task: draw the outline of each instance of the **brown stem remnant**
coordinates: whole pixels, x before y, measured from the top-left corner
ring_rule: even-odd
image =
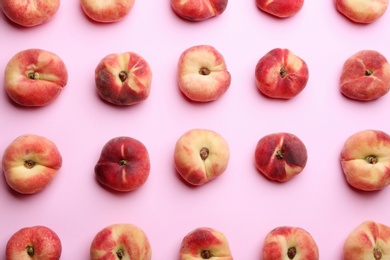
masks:
[[[29,244],[26,248],[27,254],[31,257],[35,256],[34,255],[34,247],[30,245]]]
[[[208,158],[209,154],[209,149],[205,147],[201,148],[200,152],[200,156],[202,160],[206,160]]]
[[[285,67],[283,66],[282,68],[281,66],[280,73],[281,78],[283,78],[287,76],[287,71]]]
[[[293,259],[296,255],[297,251],[295,247],[290,247],[289,249],[288,247],[287,255],[289,259]]]
[[[376,156],[371,155],[366,157],[366,161],[370,164],[376,164],[378,161],[378,157]]]
[[[31,73],[27,73],[29,74],[27,75],[29,79],[30,79],[34,80],[39,78],[39,74],[36,72],[29,72]]]
[[[24,166],[29,169],[33,168],[36,164],[36,162],[30,159],[28,161],[27,159],[24,163]]]
[[[209,250],[202,250],[200,254],[203,259],[209,259],[213,256]]]
[[[119,77],[121,81],[122,82],[126,81],[128,77],[128,75],[125,71],[121,71],[119,74]]]
[[[124,159],[120,159],[118,163],[119,165],[123,166],[127,164],[128,162],[128,160]]]
[[[374,71],[371,69],[366,69],[365,72],[364,76],[365,74],[365,76],[369,76],[373,74]]]
[[[122,259],[124,257],[124,253],[123,249],[119,249],[116,253],[117,257],[120,259]]]
[[[277,149],[276,154],[277,159],[283,159],[284,158],[283,153],[283,151],[282,150],[278,150]]]
[[[204,75],[205,75],[205,76],[210,74],[211,71],[207,68],[203,67],[199,70],[199,74]]]
[[[379,248],[375,248],[373,252],[373,253],[375,260],[379,260],[382,259],[382,253],[380,249]]]

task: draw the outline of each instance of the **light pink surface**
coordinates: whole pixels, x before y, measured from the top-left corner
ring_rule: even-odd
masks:
[[[360,25],[352,23],[336,11],[331,1],[306,1],[301,11],[293,17],[285,20],[276,19],[258,10],[254,1],[230,1],[226,10],[221,16],[200,23],[191,23],[180,19],[172,11],[168,1],[138,0],[128,17],[115,24],[95,24],[85,17],[77,0],[62,1],[59,11],[49,23],[33,28],[22,28],[10,23],[2,13],[0,19],[0,71],[4,71],[7,62],[18,51],[30,48],[40,48],[54,52],[62,58],[68,67],[69,82],[57,100],[49,106],[37,109],[16,107],[2,90],[0,97],[0,150],[4,150],[11,141],[21,134],[28,133],[43,135],[56,143],[63,157],[63,166],[54,181],[43,192],[30,196],[22,196],[14,193],[7,187],[4,178],[0,178],[0,259],[4,258],[5,246],[10,236],[22,227],[40,224],[52,228],[61,238],[63,245],[62,259],[89,259],[89,246],[95,234],[109,224],[127,222],[141,227],[149,237],[153,250],[153,260],[177,259],[181,239],[196,227],[207,226],[220,230],[228,238],[234,258],[238,260],[259,259],[264,236],[274,227],[285,225],[299,226],[310,232],[318,244],[321,259],[341,259],[343,242],[351,230],[367,219],[390,225],[389,188],[378,192],[357,192],[346,184],[339,163],[339,153],[346,138],[359,130],[376,129],[389,132],[390,95],[369,103],[351,101],[340,94],[338,84],[343,61],[361,49],[375,49],[390,58],[389,12],[372,24]],[[94,84],[94,69],[101,58],[110,53],[135,51],[149,62],[153,72],[152,90],[148,99],[142,103],[131,107],[119,107],[108,105],[98,98]],[[178,176],[173,165],[173,150],[178,137],[191,128],[207,128],[219,132],[230,143],[231,157],[227,170],[223,175],[202,187],[194,188],[187,186]],[[176,64],[181,53],[188,47],[200,44],[213,45],[223,54],[232,77],[231,87],[218,101],[205,104],[190,103],[180,92],[176,80]],[[103,145],[110,139],[121,135],[131,136],[143,142],[150,152],[151,172],[148,181],[137,191],[121,194],[111,192],[101,187],[94,178],[94,167]],[[288,48],[307,62],[310,73],[308,85],[299,95],[288,101],[268,99],[257,91],[254,78],[254,69],[258,60],[267,52],[275,47]],[[298,136],[307,146],[308,162],[303,172],[289,182],[281,184],[268,181],[256,171],[254,164],[254,150],[258,140],[264,135],[281,131],[290,132]],[[4,82],[4,75],[0,72],[0,81]]]

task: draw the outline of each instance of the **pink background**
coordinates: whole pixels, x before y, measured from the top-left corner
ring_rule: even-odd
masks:
[[[273,228],[283,225],[299,226],[310,232],[318,244],[321,259],[341,259],[342,246],[349,232],[362,222],[369,219],[390,225],[389,188],[378,192],[359,192],[350,188],[345,181],[339,162],[339,154],[344,142],[352,134],[363,129],[376,129],[389,132],[390,95],[372,102],[363,103],[349,100],[340,94],[338,84],[342,65],[349,56],[363,49],[374,49],[389,57],[390,12],[370,25],[360,25],[351,22],[336,11],[331,1],[306,1],[301,11],[290,19],[276,19],[258,10],[254,1],[230,1],[226,10],[221,16],[200,23],[191,23],[180,19],[171,10],[169,1],[137,0],[130,14],[122,21],[111,24],[96,24],[86,18],[77,0],[62,1],[59,11],[51,21],[35,28],[21,28],[8,21],[4,15],[0,14],[0,71],[4,71],[7,62],[15,53],[28,48],[39,48],[54,52],[62,58],[68,68],[69,82],[57,100],[48,106],[40,108],[25,108],[14,105],[3,90],[0,95],[0,151],[4,150],[11,141],[21,134],[28,133],[43,135],[56,143],[63,157],[63,166],[54,180],[43,192],[30,196],[22,196],[10,191],[4,179],[0,177],[0,259],[4,258],[5,246],[10,236],[20,228],[40,224],[51,228],[61,237],[63,248],[62,259],[89,259],[89,248],[94,235],[107,225],[124,222],[134,224],[142,228],[150,239],[154,259],[177,259],[181,240],[187,233],[200,226],[208,226],[219,230],[227,236],[234,259],[259,259],[264,236]],[[149,62],[153,72],[152,92],[146,102],[130,107],[109,106],[97,97],[94,84],[94,69],[101,58],[110,53],[135,51]],[[219,132],[229,142],[231,157],[226,173],[202,187],[192,188],[183,182],[174,169],[173,154],[175,143],[184,132],[193,128],[206,128]],[[179,56],[185,49],[198,44],[211,44],[224,55],[232,80],[230,89],[217,101],[205,104],[190,103],[179,91],[176,80],[176,67]],[[144,143],[150,153],[151,169],[149,179],[140,189],[130,193],[118,194],[102,188],[94,178],[94,167],[103,145],[110,139],[121,135],[131,136]],[[299,95],[288,101],[268,99],[258,92],[254,80],[254,69],[258,60],[267,52],[275,47],[288,48],[307,62],[310,73],[308,85]],[[258,173],[254,165],[254,150],[258,140],[264,135],[281,131],[293,133],[305,143],[308,151],[308,162],[303,172],[287,183],[270,182]],[[4,82],[4,75],[0,72],[0,82]]]

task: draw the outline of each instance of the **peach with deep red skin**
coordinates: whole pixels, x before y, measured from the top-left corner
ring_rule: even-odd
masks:
[[[214,131],[206,129],[191,129],[182,135],[176,142],[174,154],[174,162],[176,169],[183,179],[190,184],[196,186],[202,185],[214,179],[222,174],[226,170],[230,155],[229,146],[226,140],[219,134]]]
[[[281,226],[274,229],[269,232],[265,237],[262,249],[262,260],[282,260],[286,259],[301,260],[319,260],[319,250],[317,245],[315,241],[311,235],[307,231],[302,228],[298,227],[285,226]]]
[[[18,137],[10,143],[4,152],[2,160],[2,167],[6,181],[11,188],[16,191],[23,194],[33,194],[42,190],[51,183],[62,165],[62,157],[56,145],[50,140],[42,136],[30,134],[25,134]]]
[[[175,13],[182,18],[191,21],[202,21],[222,14],[225,10],[228,4],[228,0],[170,0],[171,6]]]
[[[32,226],[30,227],[25,227],[21,229],[14,233],[8,241],[6,247],[6,260],[26,260],[37,259],[56,260],[60,259],[62,251],[62,246],[61,241],[57,234],[51,229],[45,226]]]
[[[121,20],[129,14],[134,4],[135,0],[114,0],[110,1],[100,0],[80,0],[81,5],[83,10],[87,16],[93,20],[98,22],[107,23],[116,22]]]
[[[368,101],[377,99],[387,94],[390,89],[390,65],[385,57],[379,52],[372,50],[363,50],[354,54],[345,61],[340,78],[340,92],[349,98],[362,101]]]
[[[67,83],[68,79],[68,74],[66,66],[59,56],[54,53],[45,50],[37,49],[26,49],[14,55],[6,65],[4,79],[6,92],[12,100],[18,104],[25,106],[44,106],[49,104],[57,98]]]
[[[306,86],[308,81],[309,75],[308,67],[305,61],[287,49],[275,48],[267,53],[260,59],[256,65],[255,71],[256,87],[265,95],[272,98],[289,99],[299,94]]]
[[[179,254],[180,256],[179,260],[204,259],[210,259],[229,260],[233,259],[229,246],[228,240],[223,233],[215,229],[207,227],[199,227],[187,234],[183,239],[181,245]]]
[[[387,0],[334,0],[335,7],[339,12],[352,21],[359,23],[368,24],[373,22],[377,20],[384,15],[387,9],[389,1]]]
[[[15,23],[25,27],[31,27],[39,25],[48,22],[55,14],[58,10],[60,5],[60,0],[36,0],[32,1],[10,0],[1,0],[0,3],[2,9],[4,13],[9,19]]]
[[[369,259],[376,260],[381,260],[387,259],[390,255],[390,227],[386,225],[369,220],[360,224],[349,234],[344,243],[343,250],[343,260],[365,260]]]
[[[150,243],[148,238],[142,229],[132,224],[122,223],[118,223],[107,226],[98,232],[93,239],[90,248],[90,260],[115,260],[126,259],[149,260],[151,259],[152,251]]]
[[[228,70],[225,60],[222,54],[212,46],[206,45],[196,45],[198,46],[193,46],[185,50],[181,55],[178,62],[178,85],[183,94],[192,101],[201,102],[208,102],[216,100],[224,94],[228,89],[231,83],[231,75]]]
[[[390,135],[382,131],[369,129],[367,130],[360,131],[348,137],[343,146],[340,155],[340,160],[342,169],[347,182],[353,187],[360,190],[369,191],[381,190],[382,189],[390,184]]]
[[[304,0],[270,0],[272,1],[266,0],[256,0],[257,7],[261,10],[265,12],[280,18],[285,18],[290,17],[294,15],[299,12],[302,8],[304,3]]]
[[[257,143],[255,150],[255,163],[258,170],[269,179],[275,181],[284,182],[289,180],[301,172],[304,168],[307,162],[308,155],[307,154],[307,150],[303,142],[296,136],[290,133],[280,132],[282,133],[275,133],[264,136]]]
[[[123,136],[113,138],[110,140],[103,146],[100,157],[95,166],[95,175],[98,181],[105,186],[114,190],[126,192],[135,190],[144,184],[148,179],[150,171],[150,161],[148,151],[144,144],[140,142],[140,141],[130,137]]]
[[[104,57],[98,64],[95,70],[95,81],[98,94],[105,100],[116,105],[133,105],[145,100],[149,97],[151,87],[152,73],[150,66],[144,58],[133,52],[123,52],[125,53],[110,54]]]

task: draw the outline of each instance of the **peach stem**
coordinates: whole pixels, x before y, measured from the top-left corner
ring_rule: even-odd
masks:
[[[376,248],[374,250],[374,256],[375,260],[379,260],[382,259],[382,253],[380,249]]]
[[[34,253],[34,247],[30,245],[29,244],[26,248],[27,254],[31,257],[33,257]]]
[[[126,80],[128,77],[127,73],[125,71],[121,71],[119,74],[119,77],[121,81],[122,82],[126,81]]]
[[[283,78],[286,77],[287,73],[287,71],[285,67],[281,67],[280,71],[280,75],[282,79]]]
[[[209,154],[209,149],[205,147],[203,147],[200,151],[200,156],[202,160],[206,160],[208,158]]]
[[[204,75],[205,75],[205,76],[210,74],[210,70],[207,68],[203,67],[199,70],[199,74]]]
[[[212,256],[211,252],[208,250],[202,250],[200,254],[203,259],[210,259]]]
[[[289,258],[289,259],[293,259],[295,256],[297,252],[295,247],[290,247],[287,252],[287,254]]]
[[[373,74],[373,70],[370,69],[366,69],[365,72],[365,76],[369,76]]]
[[[278,159],[283,159],[284,158],[282,150],[278,150],[276,153],[277,160]]]
[[[124,253],[122,249],[120,249],[116,252],[116,256],[117,255],[119,259],[122,259],[124,255]]]
[[[376,164],[378,162],[378,158],[375,156],[369,155],[371,156],[367,156],[366,159],[368,163],[372,164]]]
[[[120,159],[122,160],[119,160],[118,164],[122,166],[126,165],[128,162],[128,160],[124,159]]]
[[[28,74],[28,78],[30,79],[34,79],[32,80],[37,79],[39,78],[39,74],[36,72],[31,72]]]
[[[34,167],[36,163],[32,160],[27,160],[24,162],[24,166],[29,169],[30,169]]]

